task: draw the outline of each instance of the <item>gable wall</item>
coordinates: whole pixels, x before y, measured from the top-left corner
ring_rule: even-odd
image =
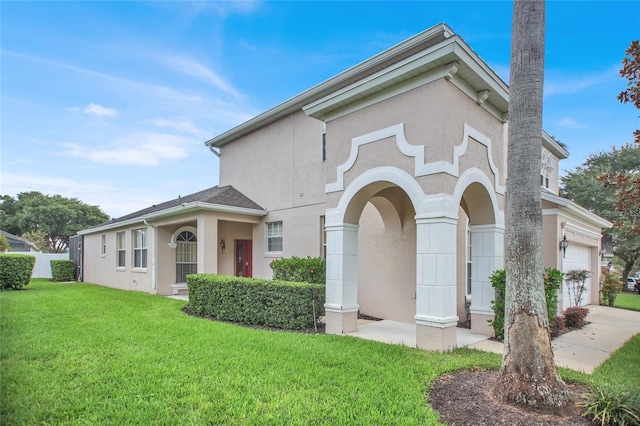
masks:
[[[331,121],[327,122],[327,184],[337,181],[336,168],[347,161],[351,153],[353,138],[404,122],[405,137],[410,145],[425,145],[425,163],[443,161],[452,164],[454,147],[462,143],[465,123],[469,125],[491,140],[491,159],[498,168],[504,167],[503,148],[503,123],[481,107],[446,80],[440,79]],[[401,168],[411,175],[415,176],[415,158],[403,155],[397,148],[395,138],[389,138],[360,146],[355,164],[344,174],[344,188],[364,171],[380,165],[391,165]],[[493,173],[490,168],[487,147],[470,138],[466,152],[459,160],[459,176],[467,167],[478,167],[493,181]],[[445,192],[450,194],[454,191],[457,179],[449,174],[439,173],[416,177],[426,194]],[[329,195],[329,205],[335,205],[341,193]],[[504,185],[503,170],[500,170],[500,183]]]

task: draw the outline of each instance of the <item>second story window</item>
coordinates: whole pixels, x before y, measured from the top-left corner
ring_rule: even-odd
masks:
[[[267,223],[267,252],[283,252],[283,225],[282,221]]]
[[[326,123],[322,122],[321,127],[321,161],[326,161]]]
[[[541,186],[546,187],[544,188],[549,188],[550,184],[550,175],[554,168],[553,165],[553,160],[551,154],[547,150],[543,149],[541,156]]]

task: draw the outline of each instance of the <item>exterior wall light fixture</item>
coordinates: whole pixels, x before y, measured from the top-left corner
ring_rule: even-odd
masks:
[[[224,253],[225,248],[226,248],[224,239],[221,239],[219,245],[222,253]]]
[[[559,248],[562,252],[563,250],[563,258],[567,257],[566,256],[566,250],[569,245],[569,241],[567,239],[565,234],[562,239],[559,243]]]

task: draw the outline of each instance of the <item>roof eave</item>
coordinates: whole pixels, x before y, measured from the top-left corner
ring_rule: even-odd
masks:
[[[199,211],[208,211],[220,213],[226,213],[259,217],[266,216],[268,213],[264,210],[210,203],[198,201],[198,202],[187,203],[156,212],[134,218],[121,222],[109,223],[89,229],[78,231],[77,235],[86,235],[109,230],[117,228],[130,226],[152,220],[157,220],[163,218]]]
[[[573,214],[591,223],[592,224],[604,229],[608,229],[612,227],[613,223],[589,211],[583,207],[565,198],[546,192],[542,192],[541,197],[542,199],[556,204],[560,207],[564,208]]]
[[[238,138],[262,127],[284,116],[299,110],[305,105],[327,95],[327,91],[337,87],[344,87],[345,83],[360,74],[364,74],[368,70],[408,51],[432,38],[439,36],[446,38],[456,35],[446,24],[441,23],[426,30],[356,65],[301,93],[233,128],[205,142],[206,146],[220,147]]]

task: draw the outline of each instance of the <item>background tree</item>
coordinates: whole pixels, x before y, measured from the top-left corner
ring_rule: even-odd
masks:
[[[8,240],[4,235],[0,235],[0,253],[10,251],[10,244]]]
[[[628,143],[619,148],[613,147],[610,152],[601,152],[590,155],[583,164],[568,172],[561,179],[561,195],[583,206],[592,212],[612,222],[614,227],[604,231],[604,235],[613,237],[615,258],[621,262],[623,277],[629,276],[640,256],[640,147]]]
[[[493,392],[499,400],[548,412],[562,411],[568,404],[568,389],[557,373],[552,354],[543,280],[541,190],[539,180],[541,163],[542,111],[544,65],[545,1],[516,0],[513,14],[509,106],[507,203],[506,238],[506,278],[504,351],[501,370]]]
[[[1,197],[0,212],[0,222],[4,231],[17,235],[24,235],[28,233],[41,232],[45,234],[45,251],[59,253],[67,251],[68,247],[69,237],[73,235],[78,231],[107,221],[109,217],[96,206],[90,206],[75,198],[66,198],[59,195],[50,196],[34,191],[18,194],[16,199],[6,195]]]
[[[50,248],[48,242],[47,234],[39,228],[38,230],[34,231],[30,231],[20,235],[21,238],[30,242],[36,247],[38,251],[45,252],[49,252]]]
[[[636,40],[631,42],[630,46],[625,52],[625,57],[622,62],[623,67],[620,71],[620,75],[628,80],[627,89],[618,95],[618,100],[623,103],[632,103],[636,109],[640,109],[640,42]],[[636,144],[640,144],[640,130],[634,130],[634,141]]]

